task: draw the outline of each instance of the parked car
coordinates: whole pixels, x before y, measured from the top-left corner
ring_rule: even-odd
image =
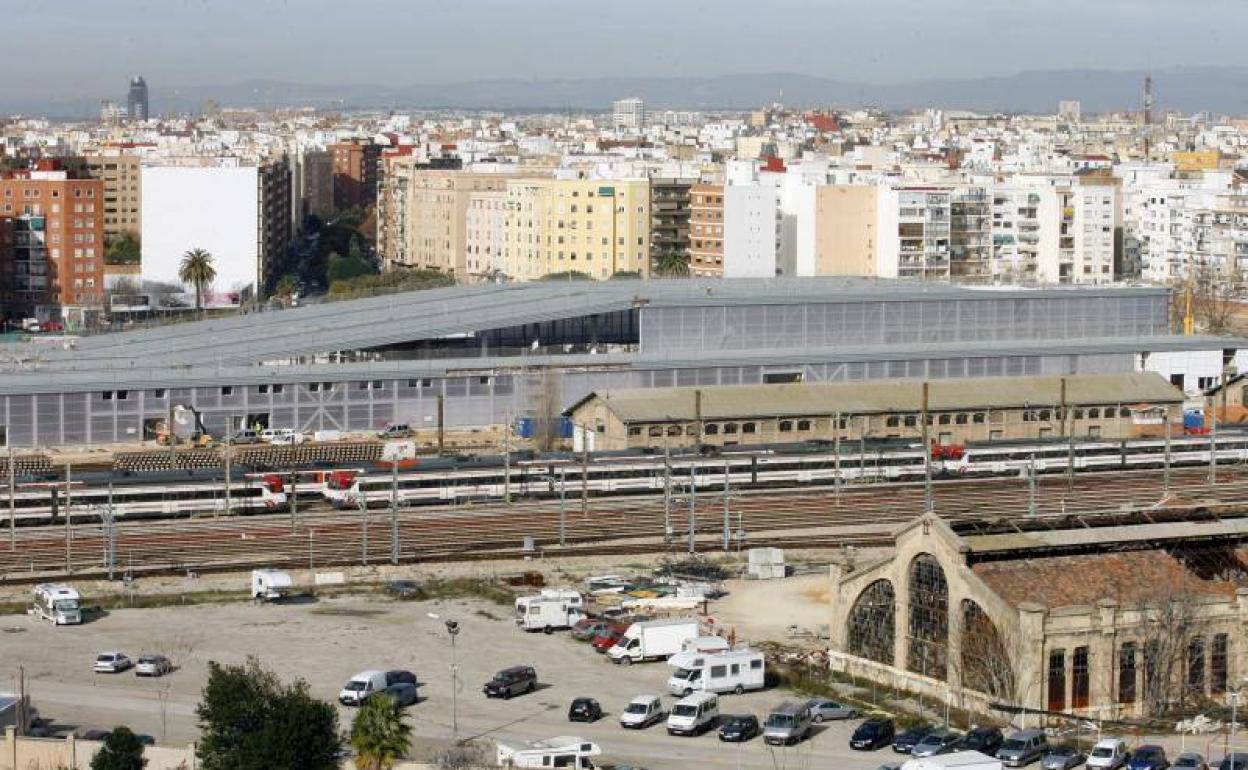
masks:
[[[415,599],[420,597],[421,593],[421,588],[418,582],[407,580],[394,580],[386,584],[386,592],[391,596],[398,599]]]
[[[956,750],[962,750],[977,751],[993,758],[1004,741],[1004,736],[999,728],[988,726],[971,728],[958,742]]]
[[[1055,745],[1041,759],[1041,770],[1071,770],[1085,763],[1086,757],[1077,747],[1069,745]]]
[[[1223,757],[1219,765],[1218,770],[1248,770],[1248,754],[1244,753],[1233,753]]]
[[[1023,767],[1041,759],[1050,749],[1046,734],[1043,730],[1031,729],[1017,731],[1010,735],[1002,744],[996,755],[1006,767]]]
[[[414,433],[409,425],[405,423],[395,423],[387,425],[377,434],[380,439],[399,439],[412,437]]]
[[[404,707],[418,703],[419,698],[417,685],[409,682],[397,682],[388,687],[380,693],[388,696],[394,699],[399,707]]]
[[[94,663],[94,671],[97,673],[119,673],[128,669],[134,664],[123,652],[111,651],[98,654]]]
[[[391,686],[397,684],[409,684],[413,686],[418,686],[419,682],[415,673],[407,670],[390,670],[385,673],[386,686]]]
[[[914,745],[910,753],[914,758],[923,758],[948,753],[954,750],[962,735],[958,732],[942,728],[929,733],[920,741]]]
[[[592,698],[582,697],[574,699],[569,707],[568,718],[569,722],[595,722],[602,718],[602,710],[598,701]]]
[[[759,735],[761,731],[760,723],[757,717],[753,715],[729,715],[722,718],[718,733],[719,740],[727,742],[742,742],[747,741]]]
[[[642,729],[665,719],[667,715],[661,700],[657,695],[645,694],[634,698],[627,704],[620,717],[621,727]]]
[[[859,716],[858,709],[824,698],[812,698],[806,703],[811,712],[812,718],[815,723],[820,723],[827,719],[853,719]]]
[[[891,719],[876,717],[865,720],[856,728],[849,741],[850,749],[872,751],[892,744],[895,736],[895,725]]]
[[[909,754],[915,745],[921,741],[926,735],[932,731],[933,726],[925,724],[921,724],[909,728],[896,735],[893,741],[893,750],[898,753]]]
[[[1085,764],[1091,770],[1114,770],[1125,766],[1130,754],[1124,741],[1116,738],[1104,738],[1096,742]]]
[[[603,619],[591,618],[583,618],[573,625],[571,632],[572,638],[581,641],[590,641],[600,634],[612,627],[612,622]]]
[[[111,733],[111,730],[99,729],[93,728],[80,731],[76,733],[76,737],[83,740],[94,741],[103,741],[107,739]]]
[[[501,670],[489,681],[483,686],[483,690],[487,697],[500,697],[508,699],[515,695],[532,692],[536,689],[537,679],[535,671],[532,667],[524,666],[515,666]]]
[[[1210,770],[1203,756],[1197,753],[1187,752],[1177,756],[1172,766],[1173,770]]]
[[[1149,744],[1140,746],[1131,753],[1127,763],[1128,770],[1168,770],[1170,764],[1166,756],[1164,748],[1159,745]]]
[[[231,434],[228,438],[228,443],[234,445],[249,445],[262,443],[260,436],[257,431],[249,429],[241,429]]]
[[[604,654],[610,649],[623,637],[625,629],[617,625],[612,625],[602,631],[592,639],[591,645],[596,651]]]
[[[170,660],[166,656],[155,654],[144,654],[140,656],[135,665],[135,672],[136,676],[143,676],[160,677],[172,671],[172,665]]]

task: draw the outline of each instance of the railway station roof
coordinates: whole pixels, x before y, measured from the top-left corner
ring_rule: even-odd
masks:
[[[593,392],[567,409],[568,414],[593,401],[599,401],[624,423],[696,419],[700,392],[702,419],[730,419],[812,415],[917,412],[923,407],[923,383],[915,379],[842,383],[803,383],[736,386],[653,388]],[[1059,376],[1055,377],[998,377],[927,381],[929,410],[939,411],[1060,405],[1063,401],[1062,389],[1065,382],[1065,403],[1087,405],[1180,404],[1185,395],[1159,375],[1151,373]]]
[[[43,350],[44,365],[53,366],[77,360],[110,360],[122,366],[167,365],[251,365],[268,360],[374,348],[417,341],[451,338],[484,331],[646,307],[680,307],[734,305],[775,305],[841,302],[944,300],[1120,296],[1164,296],[1169,289],[1132,287],[975,288],[930,282],[856,278],[811,277],[782,279],[586,281],[485,284],[401,293],[191,322],[78,338],[73,350]]]

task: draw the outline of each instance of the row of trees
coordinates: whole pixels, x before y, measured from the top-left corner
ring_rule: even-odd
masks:
[[[337,770],[345,742],[355,752],[355,765],[362,770],[389,770],[408,752],[411,730],[394,698],[373,696],[361,707],[345,740],[339,733],[337,713],[332,705],[311,696],[306,681],[283,684],[273,673],[263,668],[254,657],[239,666],[209,662],[209,677],[196,710],[201,736],[195,750],[202,770],[257,770],[272,768],[298,768],[302,770]],[[106,739],[102,748],[92,760],[91,770],[144,770],[143,745],[130,729],[118,726]],[[454,749],[445,756],[458,757],[463,752]]]

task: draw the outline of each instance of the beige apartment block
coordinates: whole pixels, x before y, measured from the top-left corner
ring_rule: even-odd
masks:
[[[879,192],[877,187],[860,185],[836,185],[816,187],[815,266],[817,275],[873,277],[877,275],[878,245],[879,234],[876,230],[878,216]]]
[[[584,273],[596,279],[607,279],[618,273],[634,272],[646,277],[649,272],[650,219],[649,180],[591,180],[513,179],[508,182],[504,253],[504,273],[513,280],[534,280],[549,274],[573,271]]]
[[[104,237],[106,242],[127,232],[137,236],[141,231],[141,183],[140,158],[136,155],[126,154],[118,150],[107,150],[100,153],[87,155],[84,159],[89,177],[102,180],[104,184]]]
[[[723,277],[724,206],[724,186],[720,184],[694,184],[690,191],[690,274],[694,277]]]

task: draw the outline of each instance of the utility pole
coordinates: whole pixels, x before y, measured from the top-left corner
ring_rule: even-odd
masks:
[[[925,512],[929,514],[933,513],[934,506],[932,488],[931,465],[933,447],[930,440],[929,411],[929,383],[925,381],[922,384],[922,411],[921,415],[924,459],[924,494]]]
[[[729,462],[725,460],[724,467],[723,513],[723,548],[725,552],[729,552],[731,539],[730,506],[730,497],[731,493],[730,482],[730,471]]]
[[[369,538],[368,517],[368,505],[365,493],[361,491],[358,496],[358,503],[361,511],[362,531],[362,566],[368,566],[368,542]]]
[[[229,425],[227,427],[227,433],[224,457],[225,475],[224,487],[225,497],[225,502],[224,511],[226,516],[230,515],[231,507],[232,481],[231,477],[232,465],[232,443],[234,435],[234,418],[231,414]]]
[[[72,466],[67,462],[65,466],[65,547],[66,551],[65,556],[65,570],[67,574],[71,572],[72,568],[72,515],[71,470]]]
[[[505,425],[504,438],[504,502],[506,506],[511,506],[511,439],[512,421],[510,413],[508,413]]]
[[[1061,410],[1063,429],[1067,438],[1067,489],[1070,493],[1073,489],[1075,462],[1075,449],[1073,420],[1070,413],[1070,407],[1068,403],[1067,378],[1061,377]]]
[[[290,473],[291,483],[290,501],[291,503],[291,527],[293,533],[297,527],[298,503],[298,480],[299,472],[296,470]]]
[[[690,554],[696,554],[696,548],[695,534],[696,530],[696,465],[691,463],[690,468],[689,520],[688,523],[688,549]]]
[[[665,436],[664,450],[664,544],[668,543],[672,537],[671,512],[672,497],[671,492],[672,483],[671,472],[670,451],[668,443]]]
[[[15,457],[13,449],[6,433],[7,455],[8,487],[9,519],[10,549],[16,551],[16,544],[15,529],[16,525],[15,518]]]
[[[1172,430],[1169,407],[1166,407],[1165,418],[1165,443],[1163,459],[1163,493],[1168,497],[1170,490],[1171,448],[1171,430]]]
[[[437,397],[437,407],[436,411],[437,427],[437,450],[438,456],[442,456],[444,452],[445,438],[445,396],[440,392]]]
[[[1214,408],[1214,403],[1212,397],[1207,400],[1208,406],[1208,411],[1211,421],[1211,430],[1209,447],[1210,451],[1208,475],[1208,484],[1216,484],[1217,447],[1218,416]]]
[[[392,482],[390,508],[391,518],[391,565],[398,565],[400,560],[400,550],[398,516],[398,493],[397,489],[398,475],[398,463],[397,458],[392,464]]]
[[[559,510],[559,543],[560,547],[566,546],[566,469],[561,466],[559,470],[560,499]]]
[[[842,481],[841,474],[841,416],[838,411],[834,416],[834,450],[835,476],[834,491],[836,503],[839,505],[840,501]]]
[[[104,520],[106,528],[105,534],[106,562],[108,580],[113,580],[116,561],[116,530],[115,511],[113,499],[113,483],[109,481],[107,506],[104,513]]]
[[[590,433],[587,426],[583,425],[581,430],[582,436],[582,456],[581,479],[581,511],[583,519],[588,517],[588,491],[589,443],[590,437]]]
[[[1034,452],[1030,457],[1028,469],[1028,510],[1029,516],[1034,517],[1037,515],[1037,479]]]

